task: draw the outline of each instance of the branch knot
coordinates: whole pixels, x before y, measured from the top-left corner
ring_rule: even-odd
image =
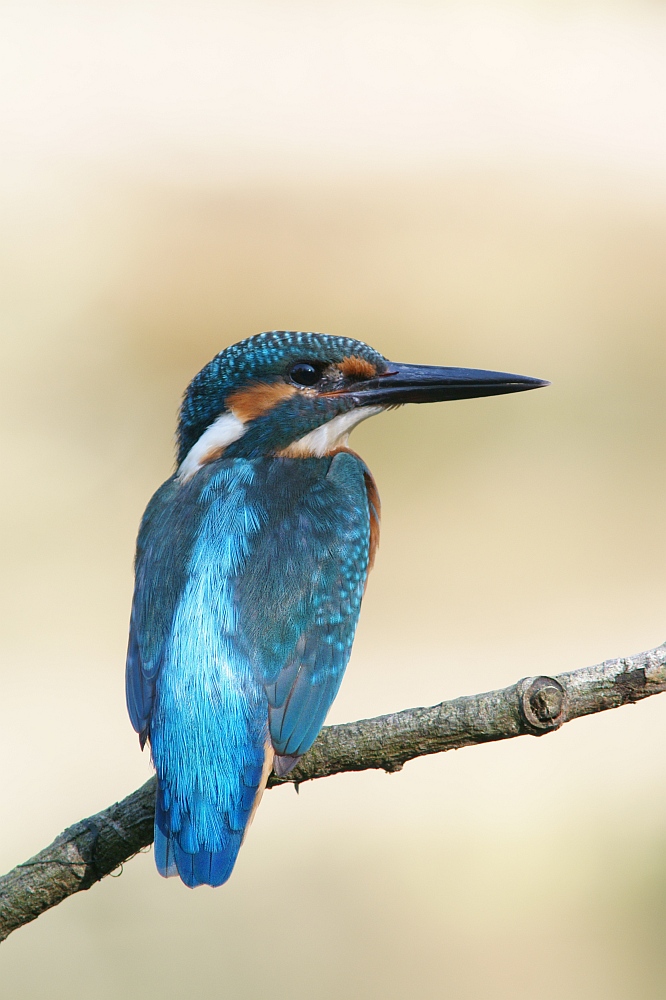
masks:
[[[547,731],[551,731],[560,727],[565,722],[566,699],[566,693],[563,687],[554,677],[542,676],[526,678],[519,682],[520,706],[522,715],[527,725],[539,735]]]

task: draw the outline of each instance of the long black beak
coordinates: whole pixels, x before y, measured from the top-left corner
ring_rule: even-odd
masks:
[[[424,366],[390,363],[387,372],[364,382],[357,383],[348,390],[344,391],[344,395],[352,397],[357,405],[397,405],[405,403],[421,403],[461,399],[524,391],[549,385],[548,381],[509,373],[463,368]]]

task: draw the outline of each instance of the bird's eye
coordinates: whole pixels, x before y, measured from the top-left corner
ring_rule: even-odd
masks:
[[[309,387],[313,386],[320,380],[321,374],[320,369],[309,363],[301,362],[294,365],[290,370],[289,375],[292,381],[298,385]]]

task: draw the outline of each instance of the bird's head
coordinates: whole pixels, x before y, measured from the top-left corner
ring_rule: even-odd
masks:
[[[409,402],[429,402],[521,391],[549,384],[542,380],[499,372],[461,368],[418,366],[390,362],[362,341],[310,332],[270,331],[248,338],[222,351],[194,377],[185,394],[178,429],[178,459],[180,479],[189,479],[201,466],[222,456],[250,458],[269,455],[287,457],[323,456],[344,445],[352,428],[363,420],[390,407]]]

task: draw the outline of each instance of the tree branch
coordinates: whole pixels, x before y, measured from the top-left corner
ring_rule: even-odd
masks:
[[[523,735],[540,736],[552,732],[573,719],[635,702],[666,690],[666,642],[655,649],[553,677],[541,676],[526,678],[505,689],[456,699],[428,708],[416,708],[372,719],[324,728],[310,751],[290,774],[281,779],[272,774],[268,786],[302,783],[337,773],[369,769],[398,770],[415,757]],[[152,778],[122,801],[64,831],[49,847],[0,878],[0,940],[74,893],[89,888],[152,843],[156,778]]]

